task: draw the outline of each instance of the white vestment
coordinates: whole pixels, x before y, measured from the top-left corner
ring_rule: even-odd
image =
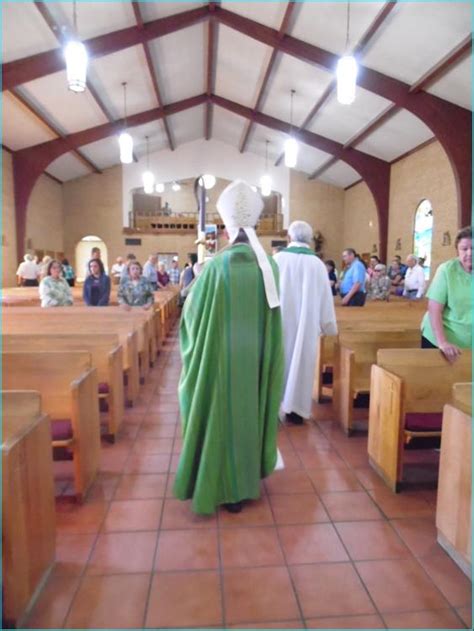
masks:
[[[317,343],[319,335],[337,335],[337,327],[333,297],[326,268],[323,262],[315,255],[291,252],[284,250],[275,255],[274,259],[278,265],[280,276],[280,300],[282,316],[285,354],[285,388],[281,409],[286,414],[293,412],[308,419],[311,415],[313,383],[316,364]],[[291,243],[289,248],[310,248],[304,243]]]

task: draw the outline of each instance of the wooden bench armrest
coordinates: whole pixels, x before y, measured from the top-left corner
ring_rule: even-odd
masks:
[[[108,358],[109,372],[109,397],[108,401],[109,407],[109,432],[114,438],[119,429],[124,416],[124,404],[123,365],[123,347],[119,345],[111,351]]]

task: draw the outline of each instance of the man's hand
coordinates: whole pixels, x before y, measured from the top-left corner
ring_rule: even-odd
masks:
[[[341,302],[341,306],[347,306],[349,302],[350,298],[346,295],[342,300]]]
[[[453,364],[462,353],[461,349],[455,345],[449,343],[445,343],[440,345],[440,350],[448,361]]]

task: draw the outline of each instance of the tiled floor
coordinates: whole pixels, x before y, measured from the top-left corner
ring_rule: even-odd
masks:
[[[287,467],[262,483],[262,498],[236,515],[223,511],[208,519],[192,515],[188,504],[172,499],[172,485],[181,446],[176,389],[180,368],[176,335],[171,336],[135,406],[127,411],[122,435],[115,445],[104,444],[100,474],[85,504],[79,507],[70,498],[69,463],[57,465],[57,530],[57,564],[28,621],[29,628],[124,628],[163,627],[296,628],[463,628],[471,626],[471,583],[436,543],[435,514],[436,494],[430,490],[413,490],[394,496],[368,466],[365,436],[346,438],[331,420],[331,404],[315,405],[313,421],[301,427],[281,427],[279,443]]]

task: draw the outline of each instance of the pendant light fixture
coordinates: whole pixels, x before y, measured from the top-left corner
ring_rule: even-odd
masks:
[[[147,170],[142,174],[142,178],[144,189],[145,194],[153,194],[155,182],[155,178],[153,174],[149,168],[149,138],[147,135],[146,140],[147,166]]]
[[[285,166],[291,168],[295,168],[297,163],[298,149],[298,144],[296,140],[292,135],[293,119],[293,98],[296,90],[291,90],[290,101],[290,133],[289,137],[285,142],[284,146],[285,162]]]
[[[175,181],[174,181],[172,185],[172,190],[175,192],[177,192],[182,189],[181,188],[180,184]]]
[[[202,181],[205,189],[208,190],[212,189],[215,186],[216,182],[216,178],[214,175],[210,174],[204,174],[202,177]]]
[[[122,83],[123,88],[124,100],[124,130],[120,134],[118,139],[120,150],[120,159],[121,163],[126,164],[131,164],[133,161],[133,140],[130,134],[126,130],[126,120],[127,116],[126,103],[126,90],[127,82]]]
[[[157,193],[162,193],[165,191],[165,187],[164,183],[157,183],[155,189]]]
[[[268,145],[270,141],[266,140],[265,163],[265,174],[261,177],[260,181],[260,185],[261,191],[262,196],[267,197],[271,194],[272,186],[272,181],[271,177],[268,172]]]
[[[73,29],[74,31],[72,39],[65,45],[64,53],[66,64],[68,88],[72,91],[78,93],[84,92],[86,88],[86,78],[88,61],[88,57],[86,49],[83,43],[78,40],[76,0],[73,1]]]
[[[349,54],[350,11],[350,1],[347,4],[347,24],[346,33],[345,54],[339,60],[337,64],[336,74],[337,80],[337,99],[340,104],[349,105],[353,103],[355,99],[356,83],[358,68],[357,63],[353,55]]]

